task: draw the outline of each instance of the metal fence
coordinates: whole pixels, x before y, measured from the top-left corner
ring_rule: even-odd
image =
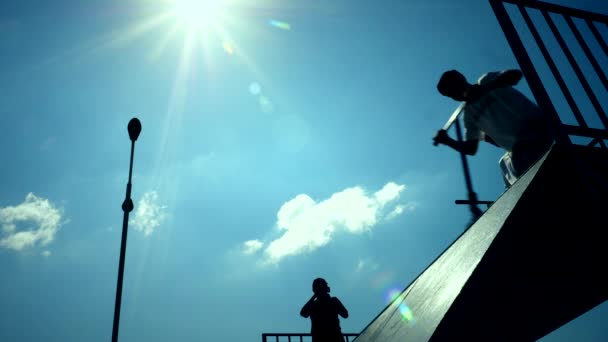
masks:
[[[296,341],[303,342],[307,342],[312,340],[312,335],[309,333],[262,333],[262,341],[265,342],[298,342]],[[341,335],[343,335],[345,342],[350,342],[360,335],[359,334],[351,333],[345,333]]]
[[[571,143],[573,136],[584,137],[587,145],[605,148],[608,137],[608,118],[606,114],[608,85],[607,71],[608,63],[599,63],[603,59],[608,58],[608,44],[600,31],[606,30],[608,23],[608,15],[600,14],[539,1],[521,0],[490,0],[491,6],[533,94],[540,108],[553,117],[556,129],[559,133],[557,143]],[[574,118],[574,124],[565,124],[561,118],[565,116],[564,110],[556,110],[551,98],[565,100]],[[537,71],[538,67],[549,69],[552,80],[545,76],[543,82]],[[529,52],[533,50],[540,52],[541,57],[533,61]],[[547,82],[557,84],[557,89],[552,92],[548,91]],[[559,66],[557,62],[561,58],[567,60],[569,67]],[[589,110],[580,110],[583,102],[590,103]],[[531,36],[527,45],[522,40],[522,35]],[[576,77],[568,77],[569,70]],[[595,128],[591,127],[594,122],[598,123]]]
[[[514,55],[541,110],[549,115],[556,134],[556,143],[567,144],[584,142],[589,147],[607,148],[608,134],[608,77],[608,45],[598,27],[608,32],[608,15],[605,15],[533,0],[489,0],[491,6],[512,50]],[[467,200],[456,200],[455,203],[468,205],[475,221],[482,213],[478,205],[491,205],[493,201],[479,201],[474,190],[466,155],[461,151],[460,155],[468,196]],[[455,128],[458,142],[463,142],[462,131],[458,118],[462,108],[462,104],[447,122],[443,129]],[[560,57],[565,58],[575,77],[570,77],[561,65],[556,62]],[[552,98],[566,101],[566,105],[556,109]],[[567,110],[573,115],[572,124],[564,123],[563,117],[567,117]],[[590,104],[588,111],[581,110],[580,102],[585,102],[584,96]],[[517,28],[523,33],[527,33],[529,38],[526,47]],[[531,57],[530,50],[539,51],[534,62]],[[541,77],[537,71],[537,67],[548,69]],[[556,88],[547,87],[550,82],[557,84]],[[588,76],[594,76],[596,82],[590,82]],[[587,73],[583,72],[581,64],[585,64]],[[548,45],[546,40],[551,40],[556,44]],[[579,53],[576,57],[573,51],[573,46]],[[563,25],[558,28],[557,21]],[[563,38],[567,34],[570,40]],[[600,63],[603,57],[606,63]],[[537,27],[545,28],[542,32]]]

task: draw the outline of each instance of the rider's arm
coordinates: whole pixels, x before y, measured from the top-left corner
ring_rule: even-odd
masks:
[[[435,142],[446,145],[459,152],[464,153],[468,155],[474,155],[478,148],[479,143],[479,139],[471,139],[459,142],[455,140],[448,136],[446,130],[439,130],[434,139]]]
[[[511,86],[515,86],[521,79],[523,75],[521,71],[516,69],[512,69],[510,70],[506,70],[500,73],[494,78],[481,86],[487,90],[491,90],[499,88]]]

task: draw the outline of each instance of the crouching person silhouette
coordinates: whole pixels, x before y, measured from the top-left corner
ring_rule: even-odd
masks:
[[[444,144],[460,152],[470,155],[474,155],[478,148],[479,141],[484,140],[491,144],[505,149],[507,153],[503,157],[499,163],[503,176],[505,187],[509,187],[551,147],[555,138],[549,116],[542,112],[539,107],[513,87],[519,82],[523,75],[521,71],[513,69],[500,72],[492,72],[482,75],[477,83],[469,84],[464,75],[454,69],[443,73],[437,85],[438,91],[443,95],[466,103],[463,109],[463,120],[465,128],[465,140],[460,142],[450,138],[445,130],[439,130],[434,138],[435,142],[439,144]]]
[[[338,314],[344,318],[348,318],[348,312],[338,298],[329,296],[330,288],[325,280],[321,278],[318,278],[313,281],[312,288],[314,294],[306,304],[301,309],[300,315],[305,318],[311,317],[311,333],[313,342],[344,342],[339,322]]]

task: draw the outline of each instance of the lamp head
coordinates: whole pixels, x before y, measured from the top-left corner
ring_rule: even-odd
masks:
[[[141,123],[138,118],[133,118],[129,121],[128,126],[128,130],[129,136],[131,141],[135,142],[137,139],[142,129]]]

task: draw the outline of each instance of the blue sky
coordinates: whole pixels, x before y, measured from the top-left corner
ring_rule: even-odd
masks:
[[[437,94],[435,85],[443,70],[459,69],[472,81],[485,72],[518,67],[487,1],[234,1],[219,3],[209,17],[172,14],[175,5],[171,0],[73,1],[4,1],[0,6],[0,112],[2,118],[0,184],[0,270],[0,341],[108,341],[111,333],[124,196],[129,160],[128,120],[137,115],[144,127],[136,146],[133,186],[135,209],[131,216],[125,271],[120,341],[259,340],[262,332],[308,332],[310,323],[297,314],[311,294],[311,281],[323,276],[352,315],[342,322],[343,332],[360,332],[387,303],[390,291],[403,288],[461,233],[469,218],[468,209],[452,203],[466,196],[457,154],[445,147],[434,147],[430,140],[458,104]],[[479,199],[492,200],[503,191],[497,163],[502,151],[485,145],[470,162]],[[542,340],[547,341],[607,341],[606,303]],[[608,6],[598,1],[565,1],[554,2],[608,14]],[[524,81],[517,88],[530,95]],[[590,106],[581,100],[582,110]]]

